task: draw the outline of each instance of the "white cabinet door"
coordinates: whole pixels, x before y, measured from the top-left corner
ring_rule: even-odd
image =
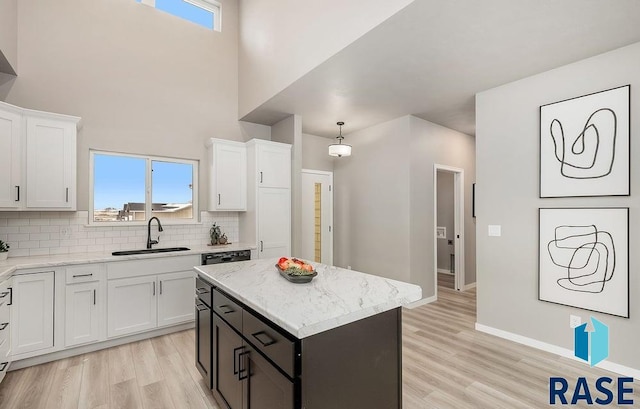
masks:
[[[195,273],[191,271],[163,274],[158,276],[159,295],[158,296],[158,325],[159,327],[177,324],[188,321],[194,320],[194,301]]]
[[[22,137],[21,133],[22,129],[22,116],[14,113],[0,110],[0,208],[5,209],[19,208],[25,193],[20,191],[21,187],[21,175],[23,163],[22,146]]]
[[[267,258],[287,256],[291,256],[291,204],[290,189],[270,188],[259,188],[258,193],[258,250],[259,258]]]
[[[210,176],[212,184],[210,191],[209,209],[213,211],[218,210],[230,211],[228,210],[242,211],[246,210],[247,185],[246,176],[246,147],[244,144],[227,142],[213,142],[211,149],[213,154],[212,161],[212,173]]]
[[[143,331],[156,328],[157,324],[156,275],[112,280],[108,281],[107,310],[107,337],[115,337]]]
[[[11,322],[13,327],[11,332],[12,340],[12,354],[17,355],[53,347],[54,331],[54,272],[45,272],[32,274],[18,275],[13,278],[13,300],[11,312]]]
[[[258,187],[268,187],[291,188],[291,145],[269,145],[261,144],[257,146],[258,180]]]
[[[99,282],[91,282],[89,283],[66,285],[65,326],[65,346],[69,347],[75,345],[98,341],[100,332],[99,327],[100,309],[99,302],[103,302],[99,289]]]
[[[28,117],[26,121],[26,160],[27,208],[36,208],[76,210],[76,124],[71,122]]]

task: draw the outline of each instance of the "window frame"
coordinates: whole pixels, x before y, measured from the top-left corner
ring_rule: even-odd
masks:
[[[213,13],[213,27],[212,31],[222,32],[222,5],[220,2],[213,0],[181,0],[192,5]],[[155,0],[140,0],[140,3],[155,8]],[[181,17],[173,15],[176,17]]]
[[[97,227],[132,226],[140,226],[147,225],[152,215],[152,195],[153,191],[152,182],[152,163],[156,161],[192,165],[192,213],[193,217],[190,219],[170,219],[172,218],[161,219],[162,225],[188,225],[201,224],[199,208],[199,178],[198,180],[200,160],[198,160],[150,155],[144,155],[120,152],[106,151],[90,149],[89,152],[89,218],[88,222],[89,226]],[[94,200],[95,188],[94,179],[95,155],[100,155],[117,156],[141,159],[145,160],[145,221],[119,221],[97,222],[94,219]]]

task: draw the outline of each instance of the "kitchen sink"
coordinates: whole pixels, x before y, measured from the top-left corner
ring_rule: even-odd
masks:
[[[191,248],[183,247],[173,247],[171,248],[156,248],[148,249],[132,250],[118,251],[112,252],[113,257],[114,256],[137,255],[140,254],[148,254],[161,253],[172,252],[189,251]]]

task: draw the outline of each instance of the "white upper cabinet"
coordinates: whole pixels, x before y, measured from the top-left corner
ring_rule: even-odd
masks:
[[[258,248],[257,254],[259,258],[291,256],[291,145],[275,142],[255,139],[247,142],[248,186],[247,212],[239,217],[240,236],[247,242],[255,241]]]
[[[76,150],[77,128],[80,118],[25,109],[0,102],[0,143],[3,148],[0,153],[0,210],[76,210]]]
[[[0,208],[6,209],[17,208],[21,207],[21,197],[22,173],[23,155],[22,144],[21,127],[22,117],[20,114],[7,110],[0,109],[0,145],[3,149],[0,149]]]
[[[263,144],[261,143],[256,146],[257,152],[257,171],[258,187],[281,188],[291,188],[291,145],[277,143]]]
[[[76,124],[63,121],[28,117],[27,121],[27,144],[26,148],[27,156],[27,208],[59,208],[69,210],[76,210]]]
[[[247,176],[246,165],[247,151],[244,143],[215,139],[211,139],[208,144],[209,150],[210,172],[209,201],[209,211],[245,211],[247,202]]]

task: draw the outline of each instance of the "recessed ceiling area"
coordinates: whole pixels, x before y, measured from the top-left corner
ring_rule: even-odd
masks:
[[[410,114],[470,135],[475,135],[475,93],[640,41],[640,2],[635,0],[486,0],[481,2],[470,0],[417,0],[299,79],[241,120],[271,125],[292,114],[300,114],[303,119],[303,132],[326,137],[336,137],[336,121],[345,121],[344,133],[350,133],[401,116]]]

